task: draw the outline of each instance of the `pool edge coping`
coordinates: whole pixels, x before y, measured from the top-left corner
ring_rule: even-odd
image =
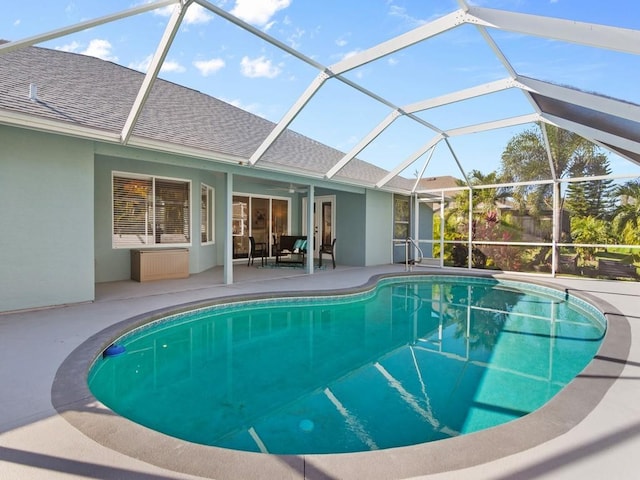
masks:
[[[362,285],[344,289],[318,290],[291,293],[269,292],[246,295],[231,295],[203,301],[190,302],[147,312],[113,324],[88,338],[65,359],[57,370],[51,391],[52,404],[58,413],[71,425],[99,444],[133,458],[177,472],[215,478],[296,478],[309,476],[333,478],[358,477],[377,479],[407,477],[439,473],[471,467],[527,450],[566,433],[582,421],[599,403],[621,374],[631,346],[629,320],[611,304],[584,292],[537,279],[504,274],[437,272],[396,272],[375,275]],[[315,455],[272,455],[231,450],[187,442],[154,431],[114,414],[91,394],[86,383],[86,377],[94,358],[116,338],[126,332],[167,314],[216,304],[281,297],[304,297],[351,294],[369,291],[385,278],[413,276],[447,276],[480,277],[527,283],[565,292],[588,302],[604,314],[607,320],[607,333],[595,357],[583,371],[558,394],[538,410],[515,421],[478,432],[429,443],[369,452]]]

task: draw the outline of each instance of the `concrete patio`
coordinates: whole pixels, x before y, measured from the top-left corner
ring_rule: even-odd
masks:
[[[177,305],[224,297],[273,292],[314,291],[353,288],[366,284],[372,276],[404,272],[404,267],[397,265],[363,268],[340,267],[306,275],[297,270],[260,269],[240,264],[234,267],[234,285],[222,285],[222,269],[216,269],[182,280],[141,283],[127,281],[96,285],[96,300],[92,303],[0,315],[0,479],[151,479],[240,478],[347,478],[520,479],[543,478],[564,479],[637,478],[640,460],[635,458],[640,447],[640,344],[640,283],[520,276],[514,278],[554,285],[594,301],[607,316],[610,326],[605,343],[596,359],[569,387],[538,412],[506,425],[486,431],[420,446],[361,454],[294,456],[283,457],[230,451],[189,444],[148,431],[108,412],[91,398],[74,398],[74,389],[60,391],[60,385],[77,385],[85,381],[80,374],[73,378],[55,377],[66,372],[90,337],[100,341],[100,332],[115,324],[143,314]],[[423,269],[419,272],[441,272]]]

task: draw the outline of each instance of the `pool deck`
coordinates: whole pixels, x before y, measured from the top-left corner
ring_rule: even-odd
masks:
[[[593,363],[560,395],[540,411],[495,429],[420,446],[358,454],[294,456],[285,457],[229,451],[182,442],[147,430],[114,415],[90,397],[79,396],[82,368],[87,352],[104,340],[109,328],[150,311],[217,298],[275,292],[318,291],[353,288],[366,284],[373,275],[404,272],[403,266],[394,265],[364,268],[342,267],[305,276],[293,270],[260,269],[239,264],[234,267],[234,285],[223,285],[221,267],[181,280],[140,283],[127,281],[96,285],[96,302],[0,315],[0,480],[76,479],[191,479],[310,478],[315,479],[360,478],[489,479],[626,479],[637,478],[640,465],[640,375],[640,283],[520,276],[505,277],[550,284],[596,301],[605,312],[611,325],[603,348]],[[437,269],[420,269],[420,272],[439,273]]]

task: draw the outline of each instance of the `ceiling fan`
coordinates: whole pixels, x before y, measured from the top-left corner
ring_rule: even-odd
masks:
[[[288,187],[284,186],[280,187],[274,187],[269,190],[277,191],[281,191],[286,192],[290,194],[301,193],[306,193],[308,188],[304,187],[300,187],[290,183]]]

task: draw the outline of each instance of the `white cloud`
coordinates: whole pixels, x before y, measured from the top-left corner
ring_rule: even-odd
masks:
[[[353,135],[349,137],[338,143],[337,148],[347,150],[352,148],[361,138]]]
[[[387,61],[388,65],[393,66],[397,65],[399,62],[400,61],[393,57],[389,57]]]
[[[160,71],[163,72],[182,73],[186,71],[186,68],[178,62],[171,60],[165,59]],[[139,71],[145,73],[148,71],[153,55],[149,55],[142,60],[137,62],[133,62],[129,63],[128,67]]]
[[[70,43],[62,46],[56,47],[54,48],[57,50],[68,52],[78,52],[81,46],[77,41],[74,41]]]
[[[161,68],[161,72],[163,72],[182,73],[186,71],[186,68],[178,62],[173,60],[167,60],[165,59]]]
[[[175,5],[170,5],[168,6],[156,9],[152,11],[154,15],[156,15],[166,17],[170,17],[176,7]],[[146,2],[149,3],[151,2]]]
[[[149,55],[149,56],[142,60],[137,62],[130,62],[128,65],[129,68],[145,73],[148,69],[153,55]]]
[[[223,100],[236,107],[241,109],[252,113],[261,117],[266,118],[266,116],[260,112],[260,108],[261,108],[260,104],[256,103],[250,104],[243,104],[240,100],[237,99],[233,100]]]
[[[214,74],[225,66],[224,60],[219,58],[212,58],[214,59],[206,60],[194,61],[193,64],[200,72],[204,77]]]
[[[21,24],[21,20],[19,19],[18,19],[13,22],[13,26],[19,26]]]
[[[198,4],[193,3],[188,9],[185,15],[184,22],[187,24],[206,24],[214,18],[212,14],[207,10]]]
[[[344,38],[340,38],[336,40],[335,43],[337,46],[342,47],[346,46],[348,42]]]
[[[119,59],[112,54],[112,45],[108,40],[102,39],[93,39],[85,49],[82,49],[82,45],[76,41],[70,43],[56,48],[58,50],[76,53],[96,57],[101,59],[115,62]]]
[[[346,53],[342,56],[342,60],[344,60],[354,56],[360,52],[359,48]]]
[[[111,53],[112,46],[109,41],[102,39],[92,39],[85,50],[79,53],[100,58],[104,60],[117,61],[118,58]]]
[[[198,4],[192,3],[188,8],[183,20],[184,24],[190,25],[199,24],[206,24],[214,18],[212,14],[207,10]],[[153,11],[154,14],[166,17],[170,17],[176,7],[175,5],[171,5],[160,8]]]
[[[288,38],[288,42],[291,47],[296,49],[300,48],[301,43],[300,41],[303,37],[305,34],[305,30],[298,28],[296,28],[294,33],[291,34]]]
[[[241,61],[241,68],[242,74],[248,77],[253,78],[265,77],[268,78],[274,78],[281,73],[281,69],[271,63],[271,61],[262,56],[255,59],[250,59],[246,56],[244,56]]]
[[[271,27],[271,19],[276,12],[289,6],[292,0],[236,0],[236,4],[230,13],[249,23],[260,26],[267,26]]]
[[[410,25],[415,26],[419,26],[425,24],[426,22],[425,20],[419,19],[408,14],[406,8],[396,5],[390,4],[389,9],[389,15],[392,16],[397,17],[406,22]]]

